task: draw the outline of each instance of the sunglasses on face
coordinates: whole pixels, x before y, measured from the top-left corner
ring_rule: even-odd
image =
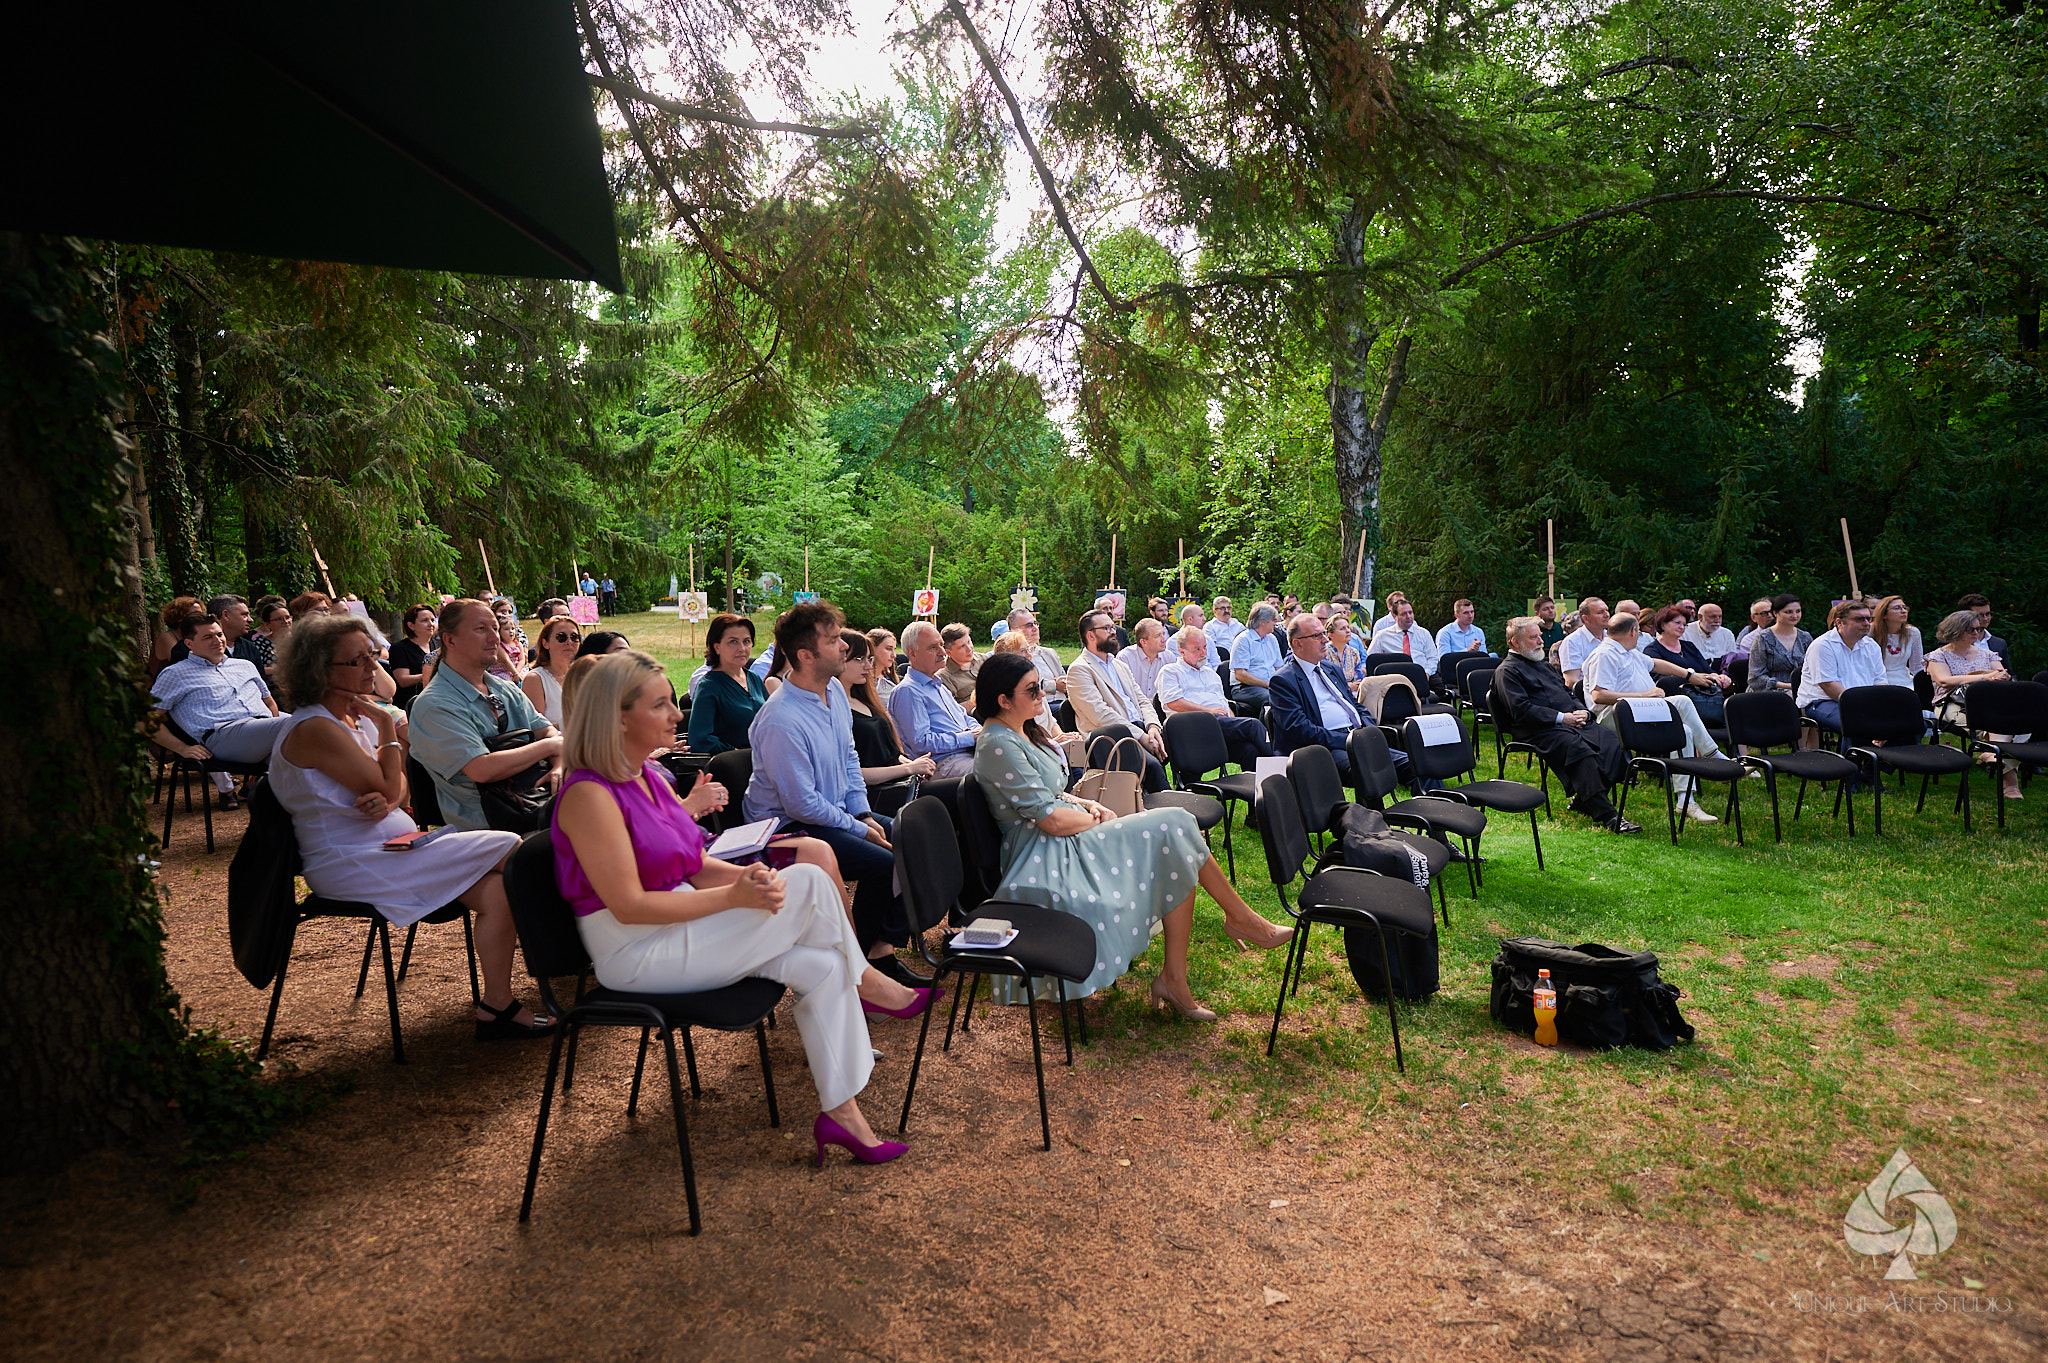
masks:
[[[581,638],[580,634],[572,633],[556,633],[552,638],[552,642],[559,643],[580,642]]]
[[[1039,699],[1043,693],[1043,688],[1041,682],[1034,681],[1026,683],[1020,687],[1021,694],[1030,699]]]

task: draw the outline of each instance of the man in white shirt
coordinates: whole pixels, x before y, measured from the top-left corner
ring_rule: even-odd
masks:
[[[1204,712],[1218,717],[1231,760],[1247,770],[1254,768],[1257,757],[1277,755],[1260,720],[1236,715],[1229,706],[1220,678],[1205,656],[1213,644],[1197,626],[1185,626],[1175,638],[1177,656],[1160,668],[1157,680],[1157,697],[1169,718],[1175,713]]]
[[[1842,737],[1839,698],[1850,687],[1884,685],[1885,673],[1882,650],[1871,636],[1875,611],[1868,601],[1851,599],[1841,603],[1834,609],[1834,628],[1813,639],[1806,654],[1795,699],[1803,713],[1815,720],[1822,728]]]
[[[1086,737],[1104,726],[1121,723],[1130,728],[1146,752],[1145,791],[1156,792],[1167,788],[1163,760],[1165,752],[1157,718],[1129,669],[1112,650],[1116,627],[1109,613],[1100,609],[1087,611],[1079,620],[1083,651],[1067,671],[1068,699],[1077,732]]]
[[[1231,597],[1218,595],[1212,602],[1212,618],[1203,628],[1213,648],[1230,648],[1236,636],[1244,626],[1234,617]]]
[[[1691,678],[1694,674],[1675,664],[1649,658],[1637,650],[1639,630],[1634,616],[1616,614],[1609,623],[1606,639],[1584,659],[1585,693],[1599,722],[1619,732],[1618,706],[1631,699],[1660,699],[1668,702],[1687,734],[1682,756],[1719,757],[1723,755],[1705,728],[1689,695],[1667,696],[1654,682],[1653,669]],[[1675,776],[1676,795],[1685,817],[1704,823],[1719,822],[1692,798],[1690,779]]]
[[[1383,630],[1394,626],[1397,622],[1397,614],[1399,605],[1407,601],[1405,593],[1399,590],[1388,592],[1385,602],[1386,614],[1373,624],[1370,634],[1376,635]]]
[[[1180,615],[1180,628],[1191,627],[1203,631],[1207,645],[1205,654],[1206,664],[1212,669],[1222,663],[1216,642],[1207,632],[1204,614],[1201,606],[1191,603],[1182,608]],[[1177,630],[1168,642],[1173,643],[1177,638]]]
[[[1424,668],[1425,672],[1433,675],[1437,669],[1439,654],[1435,641],[1428,630],[1415,622],[1413,606],[1404,598],[1396,604],[1393,624],[1377,631],[1370,642],[1367,654],[1381,653],[1405,655]]]
[[[1440,656],[1464,653],[1492,656],[1486,646],[1484,630],[1473,624],[1476,609],[1472,601],[1461,598],[1454,603],[1454,620],[1439,631],[1435,640]]]
[[[1558,662],[1567,687],[1579,685],[1586,657],[1603,642],[1610,614],[1607,604],[1598,597],[1586,597],[1579,603],[1580,626],[1567,635],[1559,647]]]
[[[1157,620],[1149,616],[1138,622],[1133,631],[1134,643],[1118,653],[1118,658],[1130,671],[1143,697],[1149,702],[1156,693],[1158,672],[1171,660],[1166,647],[1167,628]]]
[[[1691,641],[1709,663],[1718,661],[1737,648],[1736,636],[1723,625],[1723,609],[1719,604],[1710,602],[1699,608],[1697,618],[1689,623],[1681,636],[1682,641]]]
[[[1065,669],[1056,652],[1042,644],[1041,627],[1034,612],[1022,608],[1012,610],[1006,618],[1006,628],[1024,633],[1028,646],[1028,655],[1038,670],[1042,683],[1063,694],[1066,688]]]
[[[226,657],[227,641],[221,624],[211,615],[194,614],[181,623],[178,630],[189,656],[162,669],[151,687],[152,701],[194,741],[184,744],[167,732],[157,732],[155,742],[183,756],[200,761],[215,757],[240,764],[267,761],[277,732],[291,721],[280,714],[258,669],[251,661]],[[212,773],[227,808],[234,808],[231,780],[225,773]]]

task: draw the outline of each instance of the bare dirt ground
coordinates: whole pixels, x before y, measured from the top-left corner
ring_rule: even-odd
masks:
[[[361,929],[317,923],[300,935],[272,1054],[313,1076],[353,1075],[354,1090],[198,1184],[130,1157],[89,1158],[54,1182],[3,1185],[5,1355],[18,1358],[909,1359],[996,1357],[1234,1359],[2041,1358],[2045,1346],[2038,1289],[2013,1293],[2009,1315],[1938,1309],[1926,1283],[1895,1297],[1834,1235],[1797,1265],[1748,1252],[1740,1225],[1634,1212],[1593,1198],[1566,1208],[1518,1183],[1480,1126],[1421,1155],[1358,1124],[1333,1143],[1325,1126],[1258,1143],[1212,1115],[1189,1055],[1169,1050],[1126,1061],[1088,1053],[1069,1071],[1047,1047],[1054,1150],[1042,1152],[1022,1012],[996,1013],[923,1073],[905,1160],[871,1169],[836,1155],[815,1172],[807,1133],[815,1105],[792,1024],[769,1034],[784,1125],[770,1129],[751,1038],[709,1035],[697,1044],[707,1091],[688,1106],[705,1230],[690,1238],[667,1095],[657,1082],[627,1120],[632,1034],[593,1033],[571,1099],[558,1106],[531,1223],[516,1220],[546,1048],[471,1040],[459,928],[428,929],[401,998],[410,1064],[391,1065],[380,984],[353,999]],[[225,872],[243,815],[222,819],[222,851],[204,856],[195,819],[166,858],[170,974],[199,1018],[255,1041],[267,1000],[232,971],[225,937]],[[916,1024],[880,1020],[874,1040],[888,1053],[863,1104],[878,1127],[894,1130]]]

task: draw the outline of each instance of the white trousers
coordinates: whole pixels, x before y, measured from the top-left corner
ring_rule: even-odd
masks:
[[[615,990],[654,993],[686,993],[720,988],[752,975],[785,983],[797,996],[794,1015],[823,1110],[836,1108],[863,1090],[873,1070],[872,1048],[856,987],[867,965],[846,914],[842,892],[819,867],[799,862],[783,871],[787,895],[778,913],[736,907],[686,922],[666,924],[621,924],[607,909],[579,918],[579,931],[600,983]]]
[[[1679,695],[1666,697],[1684,726],[1688,741],[1681,750],[1682,757],[1718,757],[1723,756],[1700,717],[1691,696]],[[1616,714],[1618,704],[1597,708],[1596,720],[1620,735],[1620,721]],[[1691,796],[1692,780],[1685,777],[1674,777],[1674,790],[1681,803]]]

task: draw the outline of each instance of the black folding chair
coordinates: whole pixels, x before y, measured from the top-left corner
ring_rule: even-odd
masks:
[[[1493,724],[1490,693],[1491,685],[1500,660],[1488,656],[1459,659],[1456,688],[1459,708],[1473,717],[1473,736],[1476,742],[1478,724]]]
[[[1730,695],[1725,712],[1731,742],[1750,750],[1737,760],[1746,768],[1763,772],[1772,807],[1775,841],[1783,841],[1777,780],[1780,773],[1799,779],[1793,819],[1799,819],[1809,782],[1836,783],[1835,817],[1839,817],[1844,795],[1857,773],[1857,765],[1839,753],[1820,749],[1800,750],[1803,729],[1819,726],[1800,713],[1792,695],[1774,690]],[[1854,838],[1854,800],[1848,802],[1848,832]],[[1767,749],[1779,746],[1789,747],[1789,752],[1771,755]]]
[[[168,849],[175,810],[175,796],[182,776],[186,810],[190,810],[193,778],[197,776],[207,852],[215,851],[215,840],[211,815],[213,784],[209,778],[214,773],[253,778],[266,775],[268,759],[252,763],[234,762],[217,757],[194,759],[175,752],[159,743],[158,750],[168,761],[167,775],[162,778],[165,813],[163,843]],[[160,726],[182,742],[192,745],[195,741],[166,715]]]
[[[2048,687],[2037,681],[1988,681],[1971,684],[1965,692],[1966,721],[1971,753],[1989,753],[2019,763],[2024,768],[2048,763]],[[1998,765],[1990,768],[1997,795],[1999,830],[2005,829],[2005,795]],[[2029,736],[2026,740],[1990,738],[1997,733]]]
[[[1925,728],[1916,697],[1899,686],[1880,685],[1847,688],[1839,697],[1841,724],[1851,759],[1870,773],[1874,796],[1873,823],[1876,836],[1882,836],[1883,773],[1890,771],[1923,776],[1916,814],[1924,809],[1930,779],[1951,774],[1961,776],[1957,805],[1963,817],[1965,832],[1971,831],[1969,774],[1975,763],[1971,754],[1939,743],[1922,743]]]
[[[1346,749],[1352,767],[1354,798],[1357,804],[1381,813],[1391,825],[1414,829],[1449,846],[1443,835],[1457,836],[1465,849],[1462,854],[1453,853],[1451,859],[1466,862],[1470,892],[1476,900],[1480,886],[1478,846],[1488,821],[1485,810],[1433,791],[1389,804],[1384,803],[1396,794],[1399,783],[1385,729],[1361,726],[1348,735]]]
[[[1330,750],[1316,743],[1296,750],[1288,759],[1287,777],[1297,797],[1303,824],[1312,835],[1327,835],[1329,839],[1318,858],[1317,870],[1343,864],[1343,838],[1347,818],[1364,807],[1346,798],[1340,773]],[[1425,858],[1445,925],[1450,925],[1442,872],[1453,859],[1448,843],[1423,820],[1410,815],[1376,811],[1389,826],[1389,835]]]
[[[721,832],[745,822],[742,805],[753,771],[751,748],[727,750],[712,757],[705,768],[713,780],[724,786],[728,794],[727,805],[716,815],[717,831]]]
[[[1168,717],[1161,730],[1175,784],[1179,789],[1210,798],[1222,804],[1227,872],[1235,885],[1234,850],[1232,838],[1231,804],[1235,802],[1250,807],[1255,795],[1255,782],[1251,773],[1224,773],[1230,757],[1218,717],[1204,712],[1176,712]]]
[[[692,1236],[699,1233],[701,1220],[675,1044],[676,1033],[681,1032],[693,1099],[702,1095],[690,1032],[695,1026],[730,1032],[755,1032],[771,1127],[780,1127],[770,1056],[763,1024],[786,993],[783,984],[751,976],[719,989],[679,994],[660,994],[580,987],[590,963],[571,909],[557,888],[551,834],[543,830],[527,835],[505,866],[505,888],[528,972],[536,979],[546,1009],[557,1017],[518,1220],[529,1220],[559,1070],[565,1102],[572,1084],[577,1045],[586,1026],[639,1028],[640,1040],[627,1111],[629,1119],[636,1116],[650,1034],[658,1035],[663,1043]],[[579,980],[578,994],[565,1010],[553,995],[551,979],[571,976]]]
[[[1540,791],[1522,782],[1476,778],[1476,761],[1470,739],[1453,718],[1443,728],[1455,736],[1444,741],[1430,742],[1424,719],[1411,719],[1402,726],[1402,743],[1417,779],[1432,779],[1447,783],[1430,794],[1487,810],[1529,814],[1539,872],[1544,868],[1537,809],[1548,807],[1547,791]],[[1473,858],[1479,881],[1483,884],[1483,865],[1475,833],[1468,854]],[[1467,778],[1464,784],[1447,784],[1460,776]]]
[[[1302,824],[1297,796],[1285,776],[1269,776],[1260,786],[1254,808],[1271,879],[1282,908],[1294,918],[1296,926],[1283,969],[1268,1046],[1271,1057],[1289,989],[1298,990],[1313,925],[1372,928],[1379,941],[1389,1021],[1398,1070],[1405,1072],[1395,1003],[1388,929],[1434,940],[1435,922],[1427,892],[1409,881],[1382,876],[1366,870],[1338,865],[1309,874],[1292,904],[1286,892],[1309,859],[1311,849]]]
[[[1497,763],[1497,778],[1504,779],[1506,756],[1519,753],[1526,756],[1539,774],[1539,787],[1544,795],[1546,816],[1554,819],[1554,813],[1550,808],[1547,784],[1550,765],[1533,744],[1515,736],[1511,709],[1504,695],[1492,686],[1492,674],[1487,674],[1488,687],[1487,696],[1488,715],[1494,728]]]
[[[1421,714],[1457,714],[1457,708],[1434,702],[1431,698],[1434,693],[1430,674],[1419,664],[1401,655],[1388,655],[1383,662],[1368,667],[1368,676],[1395,675],[1406,677],[1414,687]],[[1390,691],[1387,696],[1387,705],[1396,704],[1395,697],[1402,693]],[[1389,718],[1384,712],[1380,720],[1383,725],[1400,722]],[[1403,714],[1400,719],[1409,717]]]
[[[1686,728],[1667,699],[1650,701],[1665,717],[1651,720],[1637,715],[1630,700],[1623,699],[1615,709],[1624,746],[1631,752],[1631,769],[1661,776],[1665,784],[1671,843],[1676,846],[1679,828],[1676,806],[1675,778],[1683,776],[1694,781],[1723,781],[1729,785],[1728,817],[1733,819],[1739,846],[1743,843],[1739,789],[1749,770],[1743,763],[1724,758],[1678,756],[1687,742]],[[1625,814],[1628,788],[1624,786],[1620,811]]]
[[[970,977],[962,1016],[962,992],[957,983],[941,1051],[948,1051],[957,1019],[963,1032],[970,1029],[975,996],[983,976],[1004,976],[1019,979],[1027,999],[1044,1148],[1052,1149],[1036,1003],[1036,980],[1049,977],[1057,983],[1061,1026],[1068,1066],[1073,1062],[1072,1035],[1068,1028],[1066,984],[1085,981],[1096,966],[1096,938],[1083,920],[1063,911],[1021,902],[991,899],[980,903],[978,915],[1009,920],[1018,936],[1000,949],[956,949],[948,942],[933,959],[935,986],[948,972]],[[966,881],[953,825],[941,801],[927,796],[912,802],[897,817],[892,836],[897,874],[914,935],[921,941],[928,930],[955,917]],[[925,1009],[897,1132],[906,1131],[933,1010]],[[1085,1019],[1078,999],[1074,1006],[1085,1043]]]

